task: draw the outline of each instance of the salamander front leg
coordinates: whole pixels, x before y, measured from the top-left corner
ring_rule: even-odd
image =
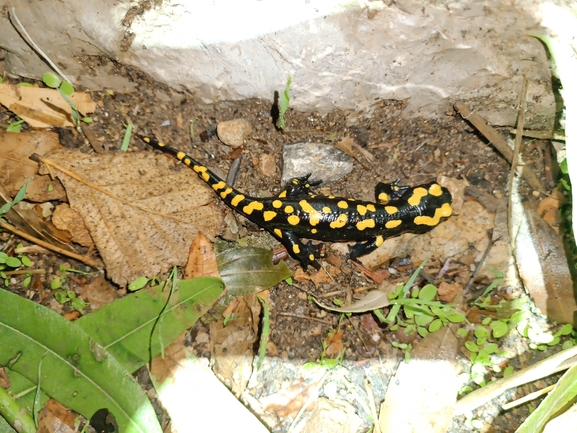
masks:
[[[377,202],[381,204],[388,204],[390,201],[398,199],[411,187],[407,186],[399,186],[400,180],[401,179],[397,179],[390,183],[379,182],[375,188],[375,197]]]
[[[278,229],[274,229],[273,233],[274,237],[282,243],[292,257],[301,262],[303,269],[306,270],[309,265],[316,269],[320,269],[320,265],[317,260],[317,259],[325,256],[319,252],[318,249],[321,245],[313,245],[311,241],[304,243],[293,233],[289,231],[282,231]]]
[[[358,261],[357,258],[370,253],[379,247],[384,241],[383,236],[379,235],[373,239],[365,242],[361,242],[354,244],[356,245],[349,246],[349,255],[350,259],[354,261]]]
[[[276,197],[283,198],[291,198],[300,197],[304,195],[313,196],[315,195],[311,190],[311,188],[319,185],[323,182],[321,180],[310,182],[308,180],[311,175],[311,172],[305,176],[293,178],[288,181],[283,190]]]

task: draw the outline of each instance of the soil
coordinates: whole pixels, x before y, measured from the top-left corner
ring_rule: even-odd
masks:
[[[325,116],[288,110],[285,116],[287,127],[282,133],[276,129],[271,116],[273,97],[266,101],[256,99],[205,104],[195,100],[192,96],[171,90],[130,69],[118,71],[138,83],[138,93],[91,92],[98,105],[90,129],[106,150],[113,152],[119,148],[128,121],[132,122],[139,133],[153,136],[226,173],[231,163],[233,150],[218,140],[215,130],[218,122],[240,118],[248,120],[255,129],[242,150],[243,158],[235,186],[252,195],[269,195],[280,191],[282,145],[287,143],[308,142],[330,143],[348,136],[374,156],[375,160],[367,169],[356,162],[353,172],[340,181],[329,185],[322,185],[334,194],[368,200],[373,198],[373,187],[380,181],[390,181],[400,178],[406,186],[435,180],[439,175],[456,178],[466,178],[470,184],[498,198],[505,197],[510,165],[468,123],[452,111],[439,119],[405,119],[401,117],[403,101],[376,101],[369,116],[337,110]],[[277,357],[307,361],[319,361],[322,353],[322,341],[330,331],[339,328],[340,315],[325,312],[308,300],[307,292],[322,296],[337,290],[341,299],[350,296],[350,288],[376,286],[343,256],[333,251],[332,257],[341,271],[332,275],[334,281],[315,284],[310,281],[299,281],[293,285],[282,283],[271,291],[271,342]],[[367,318],[359,315],[344,319],[341,325],[346,360],[353,361],[381,357],[402,357],[402,353],[391,348],[390,343],[398,337],[383,327],[378,331],[380,339],[375,341],[375,323],[366,323]],[[71,268],[87,270],[85,266],[47,254],[39,265],[49,269],[49,275],[34,279],[31,290],[25,295],[53,307],[59,306],[52,298],[49,286],[60,266],[66,262]],[[61,130],[61,145],[92,152],[92,147],[77,134],[69,130]],[[410,275],[418,263],[412,263],[409,257],[401,257],[381,267],[397,269],[399,278]],[[530,147],[525,159],[543,174],[542,156],[544,145],[537,142]],[[273,157],[276,164],[276,174],[261,172],[259,162],[265,154]],[[248,239],[261,237],[261,230],[252,223],[239,219],[248,229]],[[134,137],[129,152],[147,152],[152,151]],[[12,246],[19,241],[4,233],[1,238],[4,248]],[[0,124],[10,123],[13,119],[9,112],[0,110]],[[287,262],[292,271],[298,268],[298,263],[288,257]],[[198,346],[198,355],[208,355],[208,346]],[[443,266],[435,260],[433,251],[432,267]],[[199,322],[194,332],[199,332],[205,325]],[[194,120],[192,140],[190,133],[190,120]],[[281,245],[271,240],[270,245],[276,249]]]

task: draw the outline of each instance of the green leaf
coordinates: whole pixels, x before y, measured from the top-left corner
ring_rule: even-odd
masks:
[[[508,330],[508,326],[507,323],[501,320],[496,320],[498,321],[493,321],[490,325],[491,330],[492,328],[492,334],[494,338],[500,338],[507,334]]]
[[[435,319],[429,326],[428,331],[431,333],[435,332],[442,328],[443,324],[441,320],[439,319]]]
[[[108,408],[114,416],[121,432],[137,432],[158,433],[162,431],[158,423],[154,410],[142,388],[129,376],[121,365],[110,355],[102,362],[95,361],[89,347],[90,337],[74,322],[69,322],[54,311],[4,290],[0,290],[0,305],[11,307],[0,309],[0,339],[2,346],[0,353],[0,365],[8,365],[15,356],[20,355],[11,365],[11,369],[21,374],[34,383],[38,380],[39,366],[41,362],[41,389],[51,397],[89,419],[100,408]]]
[[[29,267],[31,266],[31,262],[29,258],[30,257],[25,256],[21,256],[20,259],[23,265],[27,267]]]
[[[45,73],[42,78],[42,80],[46,86],[47,86],[54,89],[58,89],[62,83],[62,81],[59,77],[54,74],[50,73]]]
[[[433,316],[426,314],[416,314],[415,317],[415,323],[420,326],[426,326],[431,322],[433,321]]]
[[[557,383],[555,387],[545,398],[533,413],[528,416],[515,433],[522,433],[541,432],[550,419],[558,415],[562,408],[565,408],[572,403],[577,396],[577,364],[570,367]]]
[[[93,123],[93,118],[91,117],[86,116],[81,119],[84,123],[88,124]]]
[[[139,290],[143,288],[150,280],[149,278],[145,277],[137,277],[128,287],[128,291],[132,291],[131,292]]]
[[[290,100],[289,92],[292,81],[292,76],[289,76],[286,84],[285,89],[278,103],[279,112],[279,116],[276,125],[279,129],[283,130],[286,126],[284,116],[288,108]]]
[[[468,333],[467,329],[463,328],[459,328],[457,331],[457,335],[461,337],[462,338],[466,337]]]
[[[75,90],[73,86],[69,83],[65,81],[60,85],[59,89],[66,95],[69,96],[74,93]]]
[[[23,200],[25,196],[29,181],[26,181],[22,187],[20,189],[12,201],[6,203],[0,207],[0,216],[4,215],[5,214],[15,205]]]
[[[61,304],[63,304],[69,301],[70,299],[66,291],[58,291],[54,293],[54,298]]]
[[[34,86],[30,83],[24,82],[20,82],[22,83],[18,83],[17,86],[24,87],[32,87]]]
[[[466,341],[465,343],[465,347],[471,352],[477,352],[479,351],[479,347],[474,342],[470,341]]]
[[[233,297],[261,291],[273,287],[292,275],[292,273],[283,260],[276,265],[272,265],[272,251],[266,249],[249,247],[241,247],[227,250],[217,255],[218,268],[222,279],[226,284],[227,294]]]
[[[21,119],[15,122],[10,123],[7,128],[6,131],[8,132],[17,133],[21,132],[21,127],[22,125],[25,121]]]
[[[424,338],[425,337],[429,334],[429,331],[424,327],[419,326],[418,328],[417,326],[417,331],[420,336]]]
[[[554,334],[557,336],[562,336],[569,335],[571,334],[573,330],[573,326],[570,324],[566,324],[562,326],[557,333]]]
[[[477,326],[475,329],[474,333],[475,337],[480,338],[487,338],[489,335],[490,334],[488,330],[483,326]]]
[[[126,129],[123,138],[122,145],[121,143],[120,151],[125,152],[128,150],[129,145],[133,127],[133,124],[129,122],[126,126]]]
[[[465,316],[459,313],[455,312],[451,312],[445,316],[447,320],[448,320],[452,323],[460,323],[465,321]]]
[[[17,268],[21,265],[21,261],[16,257],[9,257],[6,261],[6,265],[12,268]]]
[[[567,158],[564,158],[559,167],[561,172],[566,175],[567,174],[569,173],[568,169]]]
[[[157,286],[142,290],[115,301],[79,319],[74,322],[117,359],[128,371],[132,372],[149,362],[151,358],[157,355],[183,332],[194,324],[214,303],[224,290],[223,282],[219,279],[210,277],[203,277],[190,280],[178,281],[178,290],[171,294],[170,289]]]
[[[431,284],[427,284],[420,290],[419,295],[419,299],[424,300],[430,301],[434,300],[437,294],[437,288],[433,285]]]

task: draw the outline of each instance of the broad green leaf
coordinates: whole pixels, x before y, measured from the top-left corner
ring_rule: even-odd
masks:
[[[437,294],[437,289],[434,285],[430,284],[428,284],[423,287],[419,293],[419,299],[424,300],[432,301],[436,296]]]
[[[233,297],[246,294],[258,292],[273,287],[292,275],[285,262],[281,261],[276,265],[272,265],[272,252],[266,249],[250,247],[236,248],[227,250],[217,255],[217,260],[219,272],[222,279],[226,283],[227,294]]]
[[[574,401],[577,396],[577,364],[575,364],[561,377],[554,388],[541,403],[534,412],[529,415],[517,430],[516,433],[524,433],[541,432],[548,421],[552,418],[559,415],[561,410],[568,407]]]
[[[136,291],[142,289],[150,280],[149,278],[145,277],[140,277],[136,279],[131,283],[130,284],[127,290],[131,292]]]
[[[129,432],[158,433],[162,431],[157,420],[154,410],[143,390],[114,358],[108,354],[101,363],[95,359],[89,348],[90,336],[74,323],[68,321],[52,310],[4,290],[0,290],[0,339],[2,346],[0,353],[0,365],[6,365],[17,356],[17,360],[11,363],[11,369],[21,374],[34,383],[38,381],[39,367],[41,363],[40,386],[44,392],[64,405],[88,418],[101,408],[107,408],[114,414],[120,433]]]
[[[7,132],[18,133],[21,131],[22,124],[24,123],[24,120],[18,120],[18,121],[10,123],[7,128],[6,130]]]
[[[432,315],[426,314],[422,313],[424,314],[415,314],[415,323],[420,326],[427,326],[434,319]]]
[[[49,87],[55,89],[59,88],[62,83],[62,81],[59,77],[52,73],[45,73],[42,78],[42,81]]]
[[[118,360],[128,371],[133,372],[156,356],[183,332],[194,324],[215,302],[224,290],[223,283],[219,278],[204,277],[179,281],[178,288],[172,295],[168,286],[164,291],[161,285],[136,292],[113,302],[97,310],[78,319],[75,323]]]
[[[443,325],[442,321],[439,319],[435,319],[429,326],[428,330],[432,333],[438,331]]]
[[[490,326],[493,332],[492,333],[494,338],[500,338],[504,336],[508,331],[508,325],[504,321],[498,320],[491,323]]]
[[[65,81],[61,83],[60,89],[65,95],[69,96],[74,93],[75,89],[74,89],[73,85]]]

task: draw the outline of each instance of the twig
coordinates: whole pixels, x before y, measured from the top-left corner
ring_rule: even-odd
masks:
[[[543,395],[549,393],[556,385],[552,385],[547,387],[529,394],[521,398],[505,404],[501,406],[503,410],[508,410],[532,400],[538,398]]]
[[[45,248],[58,253],[75,259],[95,268],[100,268],[101,266],[95,261],[87,256],[83,256],[56,246],[28,234],[0,219],[0,227],[1,227],[29,241],[41,246]]]
[[[481,258],[477,263],[473,272],[467,284],[463,290],[464,293],[467,293],[471,287],[480,269],[482,268],[483,264],[487,257],[491,249],[494,244],[498,239],[494,240],[492,238],[493,231],[491,228],[488,232],[489,243]]]
[[[32,269],[28,270],[23,269],[23,270],[8,271],[4,271],[4,274],[8,276],[11,275],[33,274],[44,274],[47,272],[46,269]]]
[[[72,83],[70,80],[56,65],[40,48],[33,40],[29,35],[24,27],[18,18],[15,11],[15,7],[10,8],[10,17],[12,20],[14,25],[23,38],[53,69],[56,72],[67,82],[72,85]]]
[[[463,118],[467,120],[490,141],[509,163],[512,163],[513,157],[513,151],[506,142],[493,127],[487,124],[481,116],[471,111],[469,107],[463,103],[454,103],[455,108]],[[533,171],[529,167],[525,166],[522,169],[522,177],[528,182],[532,189],[542,192],[545,189]]]
[[[333,324],[332,322],[326,321],[322,319],[307,316],[293,313],[279,312],[274,313],[282,316],[293,317],[308,320],[315,321],[332,326]]]

